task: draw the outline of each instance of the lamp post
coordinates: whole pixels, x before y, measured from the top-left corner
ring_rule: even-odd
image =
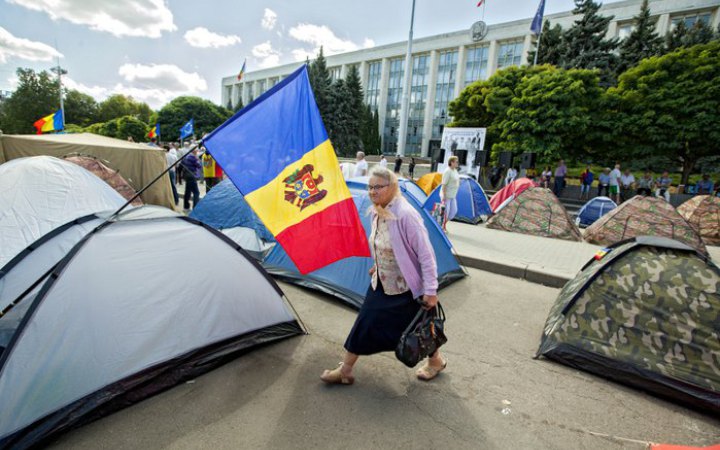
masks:
[[[397,152],[400,156],[404,156],[407,136],[407,126],[409,107],[409,93],[413,68],[412,65],[412,51],[413,29],[414,22],[415,0],[413,0],[412,5],[410,26],[408,43],[406,55],[401,107],[399,121],[399,130],[398,147]]]

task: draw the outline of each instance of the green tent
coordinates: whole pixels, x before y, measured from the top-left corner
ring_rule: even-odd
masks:
[[[573,367],[599,375],[714,414],[720,414],[720,269],[693,248],[673,240],[657,237],[638,237],[617,244],[598,253],[575,278],[565,285],[549,314],[537,354]]]

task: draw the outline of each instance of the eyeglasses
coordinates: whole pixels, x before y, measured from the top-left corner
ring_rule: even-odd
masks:
[[[388,184],[383,184],[385,185],[368,185],[368,191],[378,191],[388,186]]]

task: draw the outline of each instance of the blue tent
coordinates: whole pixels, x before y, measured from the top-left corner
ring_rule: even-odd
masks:
[[[424,204],[428,197],[424,190],[412,180],[410,179],[399,177],[398,179],[399,187],[404,194],[413,197],[420,205]],[[367,175],[362,177],[355,177],[347,179],[347,183],[353,183],[365,186],[367,186],[369,178]]]
[[[456,199],[457,201],[458,211],[456,216],[453,220],[467,223],[476,224],[486,219],[492,214],[492,210],[488,201],[486,194],[478,182],[474,179],[465,175],[460,175],[460,184]],[[442,186],[438,186],[428,197],[423,206],[426,211],[431,212],[435,204],[440,202],[440,193]]]
[[[261,263],[269,273],[288,282],[319,290],[339,298],[358,309],[362,304],[369,284],[368,271],[372,264],[371,258],[352,257],[344,259],[306,275],[301,275],[282,247],[275,245]],[[221,230],[226,227],[250,227],[255,229],[259,235],[269,232],[249,207],[240,193],[229,180],[225,180],[210,191],[190,215],[195,218]],[[422,216],[428,231],[431,242],[434,248],[438,265],[439,286],[443,287],[465,276],[465,274],[451,250],[451,244],[439,227],[407,190],[401,189],[405,198]],[[348,181],[349,188],[368,237],[371,230],[370,218],[367,213],[372,204],[367,193],[367,178]]]
[[[602,197],[595,197],[582,206],[578,214],[576,221],[577,225],[586,227],[591,225],[602,216],[617,207],[617,204],[608,197],[600,196]]]

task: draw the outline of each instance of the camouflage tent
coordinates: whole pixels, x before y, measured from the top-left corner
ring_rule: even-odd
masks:
[[[677,240],[686,244],[707,255],[707,250],[700,236],[684,218],[667,202],[661,199],[653,197],[636,196],[622,204],[602,217],[585,230],[584,238],[588,242],[605,246],[638,236],[659,236]]]
[[[688,200],[678,207],[677,211],[700,235],[706,244],[711,245],[720,245],[720,198],[708,195],[699,195]]]
[[[613,246],[590,261],[576,277],[565,285],[550,312],[544,330],[538,354],[576,368],[597,374],[715,414],[720,414],[720,279],[720,269],[689,246],[666,238],[652,237],[639,237]]]
[[[91,172],[104,181],[128,201],[135,196],[136,191],[119,172],[110,168],[96,157],[77,154],[72,154],[62,157],[66,160],[74,163],[82,167]],[[144,204],[139,196],[132,201],[132,206],[141,206]]]
[[[581,241],[582,237],[578,228],[571,219],[563,206],[557,198],[548,188],[532,187],[523,191],[487,221],[487,227],[490,228],[539,236],[555,238],[573,241]]]

